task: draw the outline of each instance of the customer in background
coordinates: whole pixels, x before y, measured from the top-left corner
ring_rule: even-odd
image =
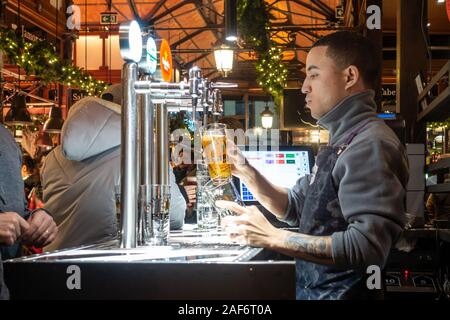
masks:
[[[56,239],[46,250],[52,250],[78,246],[111,239],[117,235],[118,227],[116,219],[116,193],[120,188],[120,176],[121,94],[120,85],[113,85],[105,92],[110,101],[94,97],[85,97],[72,106],[62,129],[61,140],[61,145],[55,148],[47,157],[42,169],[42,179],[44,203],[52,213],[60,231]],[[170,229],[179,229],[183,226],[186,203],[175,183],[175,177],[170,170],[171,199],[170,208]]]
[[[58,230],[55,223],[50,215],[44,209],[38,209],[32,212],[27,209],[24,188],[24,184],[21,172],[22,162],[22,154],[20,149],[12,135],[5,127],[0,125],[0,299],[7,299],[9,295],[6,287],[3,281],[3,276],[1,260],[17,257],[21,254],[21,244],[32,245],[39,247],[44,246],[52,242],[56,235]]]

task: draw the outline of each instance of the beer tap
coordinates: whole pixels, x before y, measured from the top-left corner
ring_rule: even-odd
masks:
[[[202,91],[200,90],[202,78],[201,70],[199,67],[195,66],[189,70],[189,92],[191,96],[192,100],[192,120],[194,124],[196,120],[196,109],[198,104],[201,99],[202,95]]]
[[[210,96],[211,95],[210,88],[210,83],[208,79],[202,79],[202,97],[203,117],[203,125],[207,125],[209,106],[211,105],[211,101]]]
[[[218,89],[214,89],[212,92],[212,111],[213,115],[222,115],[223,113],[223,103],[221,91]]]
[[[213,89],[211,95],[212,108],[211,111],[213,116],[214,122],[218,122],[218,117],[222,115],[223,113],[223,104],[221,91],[218,89]]]

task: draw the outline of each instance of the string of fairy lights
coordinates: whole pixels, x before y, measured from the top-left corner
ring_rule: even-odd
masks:
[[[272,47],[267,54],[261,54],[260,59],[256,62],[257,80],[258,84],[268,93],[274,96],[275,99],[278,96],[282,96],[285,85],[287,79],[288,71],[285,65],[281,63],[282,57],[282,49],[277,47]]]
[[[14,30],[1,28],[0,31],[0,48],[6,55],[11,63],[23,68],[28,76],[33,75],[44,84],[53,83],[59,83],[71,87],[85,90],[88,95],[99,96],[109,85],[103,81],[97,80],[93,78],[83,69],[73,65],[71,62],[62,61],[56,51],[56,47],[46,40],[40,41],[27,41],[21,35],[17,35]]]
[[[287,66],[282,63],[283,53],[279,45],[270,39],[271,15],[270,10],[264,0],[240,0],[237,7],[239,28],[241,37],[247,45],[253,48],[257,55],[257,60],[255,65],[257,78],[257,82],[267,94],[272,95],[276,106],[280,105],[283,94],[283,89],[286,84],[288,73]]]

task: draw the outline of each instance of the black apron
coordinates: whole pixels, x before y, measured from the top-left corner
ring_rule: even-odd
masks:
[[[334,233],[346,230],[348,225],[344,218],[341,210],[336,188],[333,183],[332,174],[333,169],[339,156],[369,121],[367,121],[349,134],[343,145],[337,147],[327,146],[321,148],[318,153],[316,161],[317,170],[309,187],[306,191],[304,205],[299,218],[299,233],[316,236],[330,236]],[[336,299],[343,299],[362,298],[362,291],[368,291],[365,287],[364,273],[360,270],[346,269],[340,269],[335,266],[324,265],[306,261],[296,258],[296,298],[301,300]]]

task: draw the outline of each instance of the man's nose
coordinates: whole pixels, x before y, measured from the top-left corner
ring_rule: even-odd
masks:
[[[307,94],[311,92],[311,88],[306,78],[303,83],[302,88],[301,90],[303,94]]]

